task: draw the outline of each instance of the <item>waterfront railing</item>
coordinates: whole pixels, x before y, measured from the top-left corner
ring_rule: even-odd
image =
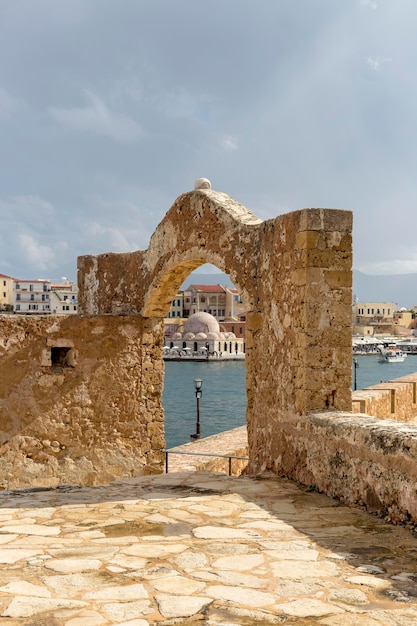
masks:
[[[231,476],[232,474],[232,459],[248,461],[250,460],[249,457],[241,456],[219,454],[196,452],[176,451],[165,449],[161,451],[165,454],[165,473],[168,473],[168,466],[169,468],[168,458],[169,454],[175,454],[189,456],[208,457],[223,458],[228,459],[228,475]]]

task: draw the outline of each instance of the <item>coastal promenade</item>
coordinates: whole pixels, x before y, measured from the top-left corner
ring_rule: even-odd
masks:
[[[270,624],[340,626],[414,626],[417,622],[416,533],[411,529],[392,526],[358,509],[351,509],[288,480],[274,478],[259,480],[204,471],[173,471],[167,474],[122,480],[105,486],[85,487],[70,485],[47,489],[38,488],[4,492],[0,495],[0,622],[12,626],[108,626],[166,626],[176,624],[184,626],[250,626]]]

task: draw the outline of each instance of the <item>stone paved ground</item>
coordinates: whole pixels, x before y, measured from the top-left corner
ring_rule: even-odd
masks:
[[[330,499],[282,479],[253,480],[205,472],[180,472],[125,480],[105,486],[85,488],[66,486],[53,489],[3,492],[0,497],[0,624],[36,626],[99,626],[104,625],[139,626],[180,624],[184,626],[243,626],[271,624],[341,626],[409,626],[417,624],[417,538],[412,530],[391,526],[359,510],[351,510]]]

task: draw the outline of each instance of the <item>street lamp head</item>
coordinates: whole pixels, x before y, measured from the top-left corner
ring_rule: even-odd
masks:
[[[197,379],[194,380],[195,390],[197,391],[201,391],[202,387],[202,379],[197,378]]]

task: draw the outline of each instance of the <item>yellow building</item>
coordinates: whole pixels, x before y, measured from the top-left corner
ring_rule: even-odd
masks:
[[[368,335],[389,335],[393,333],[394,319],[394,303],[390,302],[360,302],[353,304],[353,334]]]
[[[14,298],[13,291],[13,287],[15,279],[9,276],[0,273],[0,311],[13,311],[13,302]]]

